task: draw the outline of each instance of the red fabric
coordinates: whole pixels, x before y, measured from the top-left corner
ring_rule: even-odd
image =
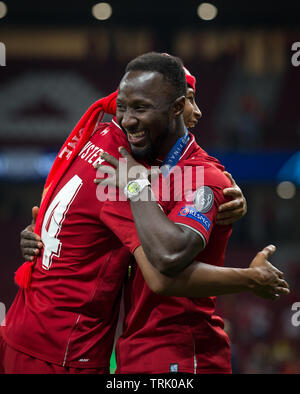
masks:
[[[42,237],[44,246],[33,267],[31,286],[25,291],[20,289],[6,316],[6,324],[3,331],[4,338],[9,346],[32,357],[52,363],[75,368],[100,368],[108,366],[114,341],[114,334],[118,316],[121,290],[131,256],[128,250],[100,219],[101,211],[106,203],[98,200],[98,187],[93,181],[97,174],[92,164],[101,160],[99,153],[101,149],[119,158],[118,146],[127,146],[126,137],[122,130],[112,123],[102,124],[80,151],[67,171],[58,182],[47,207],[42,225]]]
[[[0,374],[109,374],[109,368],[80,368],[64,367],[46,362],[27,355],[14,349],[7,345],[0,335]]]
[[[86,112],[79,121],[65,142],[58,155],[47,178],[45,185],[42,202],[40,208],[36,223],[35,230],[36,234],[40,234],[42,220],[50,198],[56,185],[68,168],[74,159],[91,136],[102,120],[105,112],[115,115],[116,109],[116,99],[118,92],[116,91],[110,95],[95,102]],[[67,147],[67,151],[72,150],[71,154],[65,158],[63,155]],[[76,143],[74,148],[74,142]]]
[[[48,203],[57,184],[72,162],[77,155],[96,129],[102,120],[105,112],[114,115],[116,112],[116,99],[118,92],[117,90],[111,94],[95,102],[85,113],[79,121],[63,145],[56,159],[46,180],[39,212],[36,222],[35,228],[35,232],[40,236],[42,222]],[[31,272],[34,263],[26,262],[15,272],[15,282],[22,288],[28,288],[30,284]]]
[[[196,79],[189,71],[185,66],[184,68],[186,79],[187,85],[193,88],[193,89],[195,93],[196,87]]]
[[[15,274],[15,283],[19,285],[22,288],[26,289],[29,287],[31,279],[32,269],[34,262],[31,262],[27,261],[19,267]]]

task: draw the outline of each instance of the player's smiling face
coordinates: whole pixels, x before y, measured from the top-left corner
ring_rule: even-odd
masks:
[[[168,134],[172,125],[170,108],[172,104],[171,96],[172,88],[169,82],[165,81],[162,74],[157,72],[141,71],[129,71],[123,78],[120,84],[117,100],[117,109],[116,116],[119,124],[127,134],[127,138],[133,154],[136,158],[155,159],[161,152],[165,138]]]
[[[191,128],[195,127],[202,115],[202,114],[197,105],[195,101],[195,96],[193,88],[189,87],[187,89],[186,100],[183,114],[184,122],[186,126],[186,127]]]

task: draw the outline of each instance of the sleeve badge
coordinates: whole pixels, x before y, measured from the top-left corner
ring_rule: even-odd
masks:
[[[196,209],[201,213],[205,213],[209,212],[213,205],[214,199],[214,195],[212,189],[207,186],[201,186],[195,192],[193,201]]]

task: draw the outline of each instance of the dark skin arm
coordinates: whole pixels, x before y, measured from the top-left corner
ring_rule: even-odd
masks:
[[[194,258],[205,246],[202,238],[195,232],[187,227],[176,224],[167,217],[161,210],[151,194],[151,190],[145,189],[141,195],[141,200],[135,202],[131,201],[130,203],[137,231],[145,253],[152,264],[162,273],[169,275],[175,275],[187,266]],[[102,158],[116,168],[116,172],[112,167],[101,165],[95,166],[103,173],[107,173],[114,176],[104,179],[95,179],[95,183],[105,185],[119,186],[122,190],[129,181],[135,179],[129,176],[132,168],[141,169],[137,172],[148,174],[148,170],[137,162],[125,149],[121,147],[120,152],[127,162],[127,166],[124,166],[122,172],[127,174],[124,180],[119,177],[122,162],[105,152],[101,154]],[[232,187],[224,190],[224,194],[228,196],[234,196],[235,200],[227,203],[219,212],[217,216],[217,220],[220,224],[224,224],[232,223],[242,217],[246,213],[247,209],[246,201],[241,191],[229,173],[225,173],[231,181]]]
[[[194,258],[205,246],[201,237],[195,232],[187,227],[176,224],[169,219],[161,210],[158,206],[155,201],[151,201],[151,190],[146,189],[143,192],[147,201],[142,201],[130,202],[132,212],[139,237],[142,242],[144,251],[153,265],[162,273],[171,276],[175,275],[190,264]],[[234,197],[234,200],[221,205],[215,222],[220,225],[226,225],[231,224],[246,214],[247,210],[247,206],[246,201],[241,191],[230,174],[226,171],[225,174],[230,180],[232,184],[231,188],[224,189],[224,195]],[[143,225],[146,217],[147,226]],[[172,267],[169,271],[167,267]]]
[[[145,188],[141,194],[141,200],[135,202],[131,201],[130,204],[139,238],[148,259],[160,272],[171,276],[175,275],[182,270],[193,261],[194,257],[204,248],[204,243],[200,235],[188,228],[176,224],[167,217],[157,204],[150,188]],[[122,191],[129,181],[135,179],[130,177],[130,173],[136,174],[138,169],[141,174],[149,175],[149,170],[140,164],[129,154],[125,148],[121,147],[119,150],[128,165],[105,152],[101,153],[101,157],[107,162],[113,166],[118,171],[114,171],[112,167],[100,164],[96,167],[103,173],[107,173],[113,176],[103,179],[95,179],[95,183],[103,185],[118,186]],[[122,173],[122,179],[118,176]]]
[[[161,273],[172,276],[183,270],[198,255],[200,251],[204,249],[204,243],[201,237],[194,231],[186,227],[176,224],[167,217],[154,201],[140,201],[132,202],[131,200],[130,204],[139,238],[143,246],[144,251],[149,260]],[[151,193],[151,190],[145,189],[144,194]],[[147,224],[145,227],[145,220]]]
[[[270,256],[274,253],[276,249],[273,245],[269,245],[257,254],[250,264],[249,268],[244,269],[240,268],[220,267],[198,262],[194,262],[181,272],[174,277],[170,277],[162,274],[149,262],[141,246],[134,251],[135,258],[141,270],[145,280],[150,289],[154,292],[161,295],[183,297],[205,297],[223,295],[249,291],[261,298],[276,299],[281,295],[285,295],[290,293],[288,284],[284,279],[284,274],[271,264],[268,260]]]

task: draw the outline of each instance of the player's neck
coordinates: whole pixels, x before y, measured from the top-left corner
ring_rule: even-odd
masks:
[[[179,139],[183,137],[186,133],[187,130],[182,119],[178,119],[178,121],[177,121],[174,129],[173,132],[168,133],[167,137],[164,140],[159,150],[159,156],[160,158],[164,158],[170,151]]]
[[[176,165],[180,158],[190,138],[189,135],[188,131],[184,126],[184,134],[180,133],[180,135],[175,135],[175,138],[169,138],[169,142],[170,142],[166,147],[166,153],[157,157],[157,162],[158,165],[162,165],[169,169]]]

